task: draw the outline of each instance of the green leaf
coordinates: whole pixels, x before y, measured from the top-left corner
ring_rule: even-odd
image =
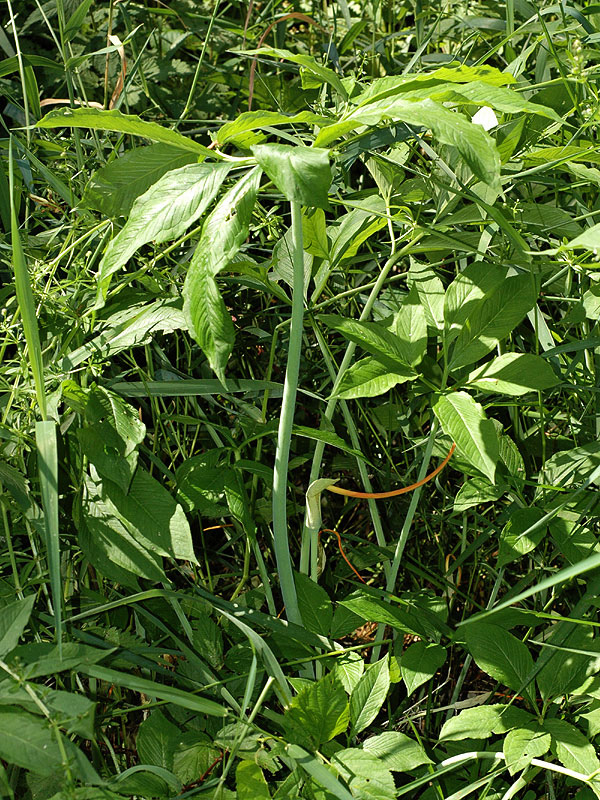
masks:
[[[87,107],[74,108],[61,108],[53,110],[36,123],[36,127],[47,128],[67,127],[72,128],[90,128],[96,130],[106,130],[134,135],[171,145],[177,149],[189,151],[198,155],[209,156],[215,156],[208,148],[193,140],[171,129],[152,122],[145,121],[134,115],[125,115],[116,110],[103,110]]]
[[[302,222],[303,244],[304,250],[314,256],[325,259],[329,259],[329,243],[326,230],[325,212],[322,209],[314,208],[311,213],[305,210],[302,215]]]
[[[22,600],[17,600],[0,608],[0,658],[4,658],[9,652],[15,648],[29,621],[35,600],[35,596],[33,593]]]
[[[415,769],[421,765],[433,763],[431,759],[427,756],[422,745],[400,732],[388,731],[368,739],[363,744],[364,750],[378,757],[387,769],[404,773]]]
[[[0,737],[0,757],[7,762],[31,771],[39,775],[49,775],[61,769],[62,761],[62,756],[60,748],[55,736],[46,719],[21,711],[3,707],[0,711],[0,729],[3,733]]]
[[[123,267],[135,252],[143,245],[151,241],[159,243],[182,236],[191,224],[202,216],[214,198],[231,168],[230,164],[204,164],[190,164],[168,172],[135,201],[129,218],[125,226],[109,244],[100,266],[98,274],[98,300],[96,308],[103,305],[111,276]]]
[[[439,644],[431,644],[421,640],[410,645],[401,655],[400,663],[402,678],[406,686],[408,696],[415,692],[417,688],[428,681],[446,661],[446,649]]]
[[[500,543],[498,561],[498,567],[504,566],[509,563],[534,550],[547,533],[547,525],[542,525],[528,533],[529,529],[545,517],[545,512],[538,508],[532,507],[530,508],[518,508],[513,511],[509,520],[500,533]]]
[[[393,629],[425,638],[439,639],[441,633],[449,634],[449,628],[438,617],[435,611],[427,601],[430,598],[419,596],[406,596],[401,604],[389,603],[363,589],[355,592],[338,604],[365,620],[390,625]]]
[[[99,680],[151,696],[171,703],[198,714],[216,717],[226,717],[227,709],[212,700],[201,697],[201,696],[131,674],[97,665],[85,666],[80,667],[79,671]]]
[[[568,450],[559,452],[550,457],[546,462],[541,479],[544,484],[562,487],[585,481],[600,464],[600,442],[594,441],[588,444]],[[600,482],[600,478],[596,481],[596,485]]]
[[[463,392],[454,392],[440,396],[433,406],[433,410],[440,423],[443,430],[455,443],[459,454],[494,483],[496,467],[499,457],[498,437],[493,423],[487,419],[480,404],[476,403],[469,395]]]
[[[269,800],[271,797],[268,786],[261,768],[256,764],[250,761],[240,761],[236,769],[236,782],[237,800]]]
[[[537,725],[533,724],[526,728],[515,728],[506,735],[503,745],[503,750],[510,775],[514,775],[528,766],[534,758],[539,758],[550,749],[551,739],[550,735]]]
[[[559,382],[552,368],[548,362],[539,356],[532,354],[507,353],[493,359],[472,372],[467,379],[467,384],[483,391],[506,394],[512,396],[519,396],[531,391],[541,391],[554,386]]]
[[[588,655],[571,651],[585,651],[589,653],[597,645],[591,630],[585,626],[573,624],[571,631],[566,639],[561,638],[565,629],[561,629],[560,650],[554,650],[551,657],[544,665],[536,677],[537,683],[542,697],[545,702],[551,701],[560,696],[567,695],[582,684],[588,674],[595,672],[598,667],[598,660]],[[550,634],[545,640],[546,644],[552,645],[555,631],[551,630]],[[544,648],[542,653],[548,650]]]
[[[141,762],[162,767],[168,770],[173,771],[173,752],[181,736],[181,730],[166,718],[160,710],[156,709],[140,724],[136,739],[136,749]]]
[[[483,262],[473,262],[460,272],[447,289],[444,300],[444,313],[445,327],[444,340],[446,348],[459,334],[482,298],[501,285],[509,273],[506,268]]]
[[[395,317],[391,328],[398,338],[398,345],[404,352],[404,361],[412,367],[420,363],[426,353],[427,339],[427,322],[424,308],[421,304],[417,290],[413,287],[404,301]]]
[[[492,485],[488,479],[478,476],[474,476],[464,483],[457,494],[454,501],[454,511],[461,513],[474,506],[498,500],[509,488],[507,484]]]
[[[204,733],[190,730],[183,733],[179,732],[177,743],[173,755],[173,771],[181,782],[186,784],[197,780],[197,776],[205,774],[222,753],[213,745],[213,740]]]
[[[336,657],[333,672],[336,677],[341,683],[348,694],[352,692],[364,673],[365,667],[365,663],[360,654],[354,651],[348,651]]]
[[[377,757],[370,753],[357,748],[348,748],[335,753],[332,759],[332,763],[344,780],[348,783],[353,797],[363,800],[393,800],[397,796],[394,780],[392,774]]]
[[[286,232],[282,238],[278,240],[273,249],[272,271],[269,275],[270,280],[282,280],[291,288],[293,288],[294,282],[293,245],[293,231],[291,226]],[[313,260],[313,256],[304,250],[303,254],[304,270],[304,296],[306,300],[311,275]]]
[[[347,339],[357,344],[377,358],[383,364],[388,366],[390,370],[400,375],[405,375],[407,379],[414,376],[414,371],[405,360],[405,350],[398,341],[398,337],[381,323],[360,321],[332,315],[324,315],[319,318],[327,326],[340,333]]]
[[[585,310],[586,318],[596,320],[600,319],[600,283],[596,282],[584,294],[582,300],[583,306]]]
[[[320,441],[326,444],[337,448],[361,460],[365,460],[365,456],[359,451],[352,448],[339,436],[333,432],[328,430],[311,428],[306,426],[294,425],[292,429],[292,434],[298,436],[316,441]]]
[[[370,725],[378,714],[387,696],[390,684],[387,655],[368,667],[353,690],[350,697],[350,713],[351,727],[350,736],[354,737]]]
[[[444,324],[444,289],[441,281],[434,271],[427,265],[412,259],[407,279],[409,287],[417,292],[418,298],[424,312],[427,324],[432,327],[442,331]]]
[[[475,623],[465,629],[465,636],[467,647],[479,667],[493,678],[514,691],[520,691],[524,683],[533,669],[533,660],[525,644],[507,631],[498,626],[486,623]],[[528,685],[524,690],[532,701],[532,690]]]
[[[349,711],[348,702],[344,688],[335,677],[330,673],[318,681],[302,689],[292,701],[284,716],[284,723],[291,741],[314,750],[340,733],[346,730],[349,719]]]
[[[329,209],[328,194],[332,179],[328,150],[300,145],[263,144],[253,146],[251,150],[259,165],[289,202],[297,202],[305,206],[313,206]]]
[[[344,373],[339,385],[335,396],[343,400],[378,396],[387,392],[395,386],[417,377],[416,371],[410,375],[390,371],[389,367],[372,357],[366,357],[355,363]],[[404,372],[409,373],[408,368],[404,367]]]
[[[268,47],[263,47],[259,49],[245,51],[245,55],[264,55],[271,56],[278,59],[283,59],[299,65],[308,72],[314,75],[322,81],[331,85],[343,100],[347,100],[348,96],[347,92],[341,80],[334,71],[319,64],[312,56],[301,54],[296,54],[287,50]]]
[[[226,310],[214,278],[233,260],[247,236],[260,181],[261,171],[257,168],[244,175],[222,198],[206,220],[199,243],[192,258],[183,288],[184,310],[191,334],[207,356],[210,365],[221,381],[225,382],[225,365],[233,349],[234,331],[230,315]]]
[[[568,769],[588,775],[600,769],[600,764],[594,747],[578,729],[564,720],[546,718],[543,724],[543,729],[552,735],[552,751],[563,765]]]
[[[322,763],[317,757],[313,756],[301,747],[294,744],[288,744],[285,748],[286,753],[311,776],[317,784],[326,788],[336,800],[354,800],[354,796],[336,779],[329,768]]]
[[[387,98],[370,104],[359,107],[338,123],[322,128],[315,141],[315,146],[325,146],[343,134],[363,125],[377,125],[383,121],[401,122],[429,129],[441,143],[455,146],[477,178],[494,188],[499,188],[500,158],[493,139],[481,126],[474,124],[460,113],[452,111],[429,99],[412,101],[404,98]]]
[[[504,734],[514,728],[526,726],[534,722],[534,716],[513,705],[500,704],[473,707],[465,709],[444,723],[440,735],[440,741],[456,741],[464,739],[486,739],[495,734]]]
[[[519,275],[506,278],[496,289],[489,293],[476,304],[466,320],[456,340],[450,362],[450,367],[455,369],[472,363],[488,353],[520,323],[528,311],[535,305],[538,290],[532,284],[532,277],[528,275]]]
[[[320,116],[308,111],[302,111],[293,115],[289,115],[278,112],[263,110],[240,113],[232,122],[227,122],[221,126],[214,136],[219,145],[231,142],[242,149],[246,149],[257,143],[259,138],[265,138],[251,133],[258,129],[275,127],[281,125],[293,125],[301,123],[312,125],[321,124],[329,119],[325,117]]]
[[[295,573],[295,580],[299,610],[304,625],[309,631],[328,637],[333,617],[333,610],[331,601],[326,591],[306,575],[302,573]]]
[[[596,251],[600,246],[600,223],[589,228],[569,242],[562,247],[572,249],[581,248],[593,251]]]
[[[195,155],[169,145],[158,143],[152,145],[139,147],[128,151],[122,156],[113,160],[93,173],[85,188],[81,202],[82,207],[94,209],[109,217],[128,216],[136,199],[143,194],[165,174],[192,163],[197,159]]]

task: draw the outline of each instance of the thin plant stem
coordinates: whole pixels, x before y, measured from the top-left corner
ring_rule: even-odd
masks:
[[[304,263],[301,206],[297,201],[291,201],[292,229],[293,282],[291,324],[288,355],[284,386],[275,460],[272,503],[274,548],[280,584],[288,620],[302,625],[298,606],[289,547],[287,517],[287,476],[300,363],[303,331]]]

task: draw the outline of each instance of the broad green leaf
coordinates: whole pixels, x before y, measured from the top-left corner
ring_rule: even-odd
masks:
[[[497,501],[509,488],[507,484],[502,483],[494,486],[489,480],[480,476],[474,476],[464,483],[457,494],[454,501],[454,511],[461,513],[472,507],[485,503]]]
[[[173,752],[181,736],[181,730],[166,718],[160,709],[155,709],[140,725],[136,739],[136,749],[141,762],[162,767],[169,770],[173,771]]]
[[[343,784],[339,782],[330,769],[317,757],[312,755],[301,747],[294,744],[289,744],[284,747],[287,754],[293,761],[304,769],[319,786],[323,786],[329,791],[331,796],[337,800],[354,800],[354,796],[347,790]]]
[[[272,280],[282,280],[291,288],[293,288],[294,282],[293,241],[293,231],[290,227],[283,236],[275,245],[273,249],[272,269],[268,276]],[[313,256],[305,250],[303,252],[304,274],[304,296],[306,300],[311,275],[313,260]]]
[[[88,342],[66,355],[60,362],[62,371],[70,371],[88,359],[102,361],[128,348],[140,346],[149,342],[157,332],[169,333],[179,329],[186,329],[187,325],[181,307],[181,298],[173,300],[157,300],[148,304],[131,306],[110,316],[97,335]]]
[[[441,143],[455,146],[478,179],[495,188],[499,187],[500,158],[493,139],[482,127],[472,123],[461,114],[450,110],[429,99],[412,101],[404,98],[388,98],[357,108],[339,122],[321,129],[315,141],[317,147],[326,146],[343,134],[363,125],[378,125],[384,120],[400,122],[429,129]]]
[[[195,154],[164,144],[158,143],[153,145],[138,147],[129,151],[100,168],[92,175],[85,188],[81,202],[82,207],[94,209],[109,217],[128,216],[136,199],[143,194],[165,174],[194,162],[196,158]]]
[[[261,768],[256,763],[249,761],[240,761],[236,769],[236,792],[237,800],[269,800],[271,796],[269,789]]]
[[[333,672],[336,677],[341,683],[348,694],[352,692],[364,673],[365,667],[365,663],[360,654],[354,651],[350,651],[336,656]]]
[[[503,734],[517,727],[522,727],[534,723],[534,717],[525,711],[513,705],[500,704],[484,705],[465,709],[444,723],[440,735],[440,741],[456,741],[464,739],[486,739],[495,734]]]
[[[408,378],[414,375],[414,371],[405,360],[405,351],[398,341],[398,337],[381,323],[360,321],[332,315],[324,315],[319,318],[328,326],[376,357],[380,362],[399,374],[404,375]]]
[[[409,634],[415,634],[423,638],[439,641],[440,635],[450,633],[449,627],[445,624],[443,614],[441,620],[437,600],[429,595],[407,593],[401,598],[394,598],[393,603],[387,602],[365,589],[361,589],[353,593],[337,604],[359,616],[365,621],[379,622],[389,625],[394,629]]]
[[[376,194],[361,201],[357,201],[355,208],[340,217],[335,225],[328,225],[327,234],[331,242],[329,257],[331,266],[338,265],[343,261],[354,257],[364,242],[387,225],[387,212],[384,200]]]
[[[305,206],[316,206],[322,208],[329,208],[328,193],[332,179],[328,150],[300,145],[262,144],[250,148],[260,166],[289,202],[297,202]]]
[[[420,363],[426,351],[427,341],[427,324],[425,310],[421,304],[417,290],[413,286],[394,318],[391,328],[398,338],[398,345],[404,352],[404,361],[412,367]]]
[[[476,622],[465,629],[465,636],[467,647],[479,667],[490,676],[504,685],[515,691],[520,691],[526,679],[533,669],[533,660],[525,644],[507,631],[497,625]],[[532,688],[528,685],[524,690],[531,700],[532,694]]]
[[[480,404],[476,403],[471,396],[463,392],[454,392],[440,396],[433,406],[433,410],[440,423],[443,430],[455,443],[459,454],[494,483],[496,467],[499,457],[498,435],[492,422],[487,419]]]
[[[374,397],[385,393],[395,386],[417,377],[417,372],[411,372],[408,367],[403,367],[403,373],[390,371],[389,367],[372,357],[366,357],[352,365],[344,374],[336,392],[336,397],[343,399],[355,399],[363,397]]]
[[[506,268],[483,262],[473,262],[460,272],[448,288],[445,295],[444,304],[445,343],[447,347],[459,334],[482,298],[501,285],[508,275]]]
[[[600,769],[600,763],[594,747],[586,738],[582,732],[563,719],[544,719],[543,727],[552,737],[552,751],[566,768],[588,775]]]
[[[127,493],[123,492],[118,485],[107,480],[103,481],[103,495],[105,503],[113,504],[113,512],[128,529],[135,539],[149,549],[163,556],[197,563],[194,551],[190,528],[182,508],[173,498],[163,485],[142,468],[138,467]]]
[[[508,732],[503,743],[503,750],[510,775],[514,775],[528,766],[533,758],[538,758],[542,756],[550,749],[551,741],[551,736],[537,725],[533,724],[525,728],[516,728]]]
[[[245,51],[245,55],[264,55],[279,59],[283,59],[299,65],[308,72],[313,74],[323,82],[327,83],[345,100],[349,97],[341,80],[334,71],[321,65],[311,56],[303,54],[296,54],[287,50],[268,47],[263,47],[256,50],[251,50]]]
[[[393,777],[381,760],[371,753],[357,748],[348,748],[335,753],[332,759],[332,763],[340,775],[348,784],[354,797],[360,800],[394,800],[397,795]]]
[[[558,452],[546,461],[541,479],[544,484],[562,487],[585,481],[600,464],[600,442],[594,441],[588,444],[568,450]],[[596,483],[600,482],[599,478]]]
[[[486,392],[492,392],[518,396],[531,391],[540,391],[554,386],[559,382],[553,370],[548,361],[534,354],[527,354],[507,353],[493,359],[472,372],[466,381],[469,385]]]
[[[405,684],[408,696],[434,676],[437,671],[444,663],[446,659],[446,649],[439,644],[431,644],[421,640],[410,645],[402,654],[400,660],[400,666],[403,680]]]
[[[600,283],[596,282],[584,294],[582,300],[583,306],[585,310],[586,318],[596,320],[600,319]]]
[[[247,236],[260,181],[261,171],[257,167],[244,175],[222,198],[206,220],[199,243],[192,257],[183,288],[184,312],[189,325],[190,332],[207,356],[210,365],[221,382],[225,381],[225,365],[233,349],[234,331],[231,316],[227,311],[214,279],[233,260]]]
[[[528,311],[534,306],[538,292],[531,275],[518,275],[509,277],[476,304],[466,320],[455,342],[449,366],[455,369],[473,363],[493,349],[500,341],[510,334],[516,325],[520,323]]]
[[[536,677],[537,682],[542,698],[547,702],[563,695],[567,695],[582,684],[587,675],[597,671],[600,652],[596,658],[583,653],[590,653],[597,643],[590,628],[574,624],[570,633],[566,639],[560,638],[560,650],[554,650],[550,659],[544,665]],[[546,644],[553,645],[553,630],[545,640]],[[548,648],[543,648],[543,654]],[[570,650],[583,652],[571,652]]]
[[[178,133],[170,128],[164,127],[154,122],[145,121],[134,115],[125,115],[116,110],[101,110],[89,107],[74,108],[61,108],[53,110],[36,123],[36,127],[47,128],[67,127],[72,128],[90,128],[96,130],[105,130],[129,134],[168,144],[178,149],[188,151],[205,157],[214,155],[208,148],[190,138]]]
[[[329,259],[329,243],[326,230],[325,212],[321,209],[317,208],[310,211],[303,211],[302,218],[303,246],[305,251],[320,258]]]
[[[222,753],[213,745],[213,740],[204,733],[190,730],[179,735],[173,755],[173,772],[182,783],[187,784],[196,780],[198,775],[202,775],[206,773]]]
[[[413,770],[424,764],[434,763],[426,754],[422,745],[400,732],[388,731],[368,739],[363,744],[364,750],[378,757],[383,763],[386,768],[392,771],[405,772]]]
[[[390,684],[387,655],[375,663],[369,666],[353,690],[350,697],[350,706],[351,736],[355,736],[369,726],[378,714],[387,696]]]
[[[589,228],[562,247],[570,249],[580,248],[595,251],[600,247],[600,223]]]
[[[0,710],[0,729],[3,733],[0,737],[0,757],[7,762],[31,771],[39,775],[49,775],[61,769],[63,759],[60,748],[53,731],[45,718],[33,715],[16,709],[4,708]]]
[[[412,259],[407,280],[410,287],[416,291],[428,325],[439,330],[444,328],[444,290],[442,282],[433,270],[427,265]]]
[[[98,301],[95,307],[101,307],[105,298],[110,277],[124,266],[134,253],[143,245],[151,241],[159,243],[182,236],[191,224],[202,216],[214,198],[231,168],[230,164],[203,164],[190,164],[168,172],[135,201],[126,225],[109,244],[100,266],[98,274]]]
[[[349,708],[345,689],[331,673],[316,682],[302,689],[285,712],[284,723],[291,741],[309,749],[316,749],[346,729],[349,721]]]
[[[124,443],[124,454],[129,456],[144,439],[146,432],[146,427],[139,417],[138,412],[133,406],[127,403],[115,393],[99,386],[95,386],[88,392],[85,413],[86,419],[92,423],[107,422],[113,428]]]
[[[503,566],[534,550],[547,533],[547,524],[540,526],[528,533],[529,529],[545,517],[545,513],[542,509],[531,507],[529,508],[518,508],[513,511],[509,520],[500,533],[500,543],[498,559],[498,567]]]
[[[455,83],[460,84],[475,81],[481,81],[491,86],[501,86],[515,83],[516,79],[509,73],[487,65],[469,66],[462,64],[456,64],[441,67],[429,72],[391,76],[376,79],[370,82],[366,89],[353,100],[355,104],[362,105],[384,97],[412,90],[424,85],[434,87],[441,83]]]
[[[333,610],[331,601],[326,591],[306,575],[302,573],[295,573],[295,580],[299,609],[304,626],[310,631],[328,637],[333,616]]]
[[[278,112],[263,110],[240,113],[233,121],[224,123],[213,136],[220,146],[230,141],[237,146],[246,149],[257,143],[259,139],[264,137],[251,133],[257,129],[268,128],[283,125],[294,125],[302,123],[312,125],[321,124],[329,120],[328,118],[320,116],[308,111],[302,111],[293,115],[288,115]]]
[[[0,608],[0,658],[4,658],[7,654],[17,646],[19,639],[23,633],[28,622],[32,611],[35,600],[35,595],[31,594],[22,600],[17,600]]]

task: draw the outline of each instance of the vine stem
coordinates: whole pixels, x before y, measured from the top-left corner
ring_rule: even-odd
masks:
[[[302,343],[304,304],[304,263],[301,207],[299,202],[291,201],[293,279],[291,324],[288,353],[275,460],[272,503],[274,548],[279,580],[288,620],[301,625],[302,621],[299,612],[289,547],[287,519],[287,476],[293,423],[296,400]]]

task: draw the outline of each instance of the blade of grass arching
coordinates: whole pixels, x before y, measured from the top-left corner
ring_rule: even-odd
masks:
[[[47,416],[46,401],[43,374],[43,363],[35,305],[25,256],[21,242],[14,199],[14,164],[12,154],[13,141],[11,136],[9,143],[9,196],[11,219],[11,230],[12,260],[14,273],[16,296],[21,317],[27,346],[29,361],[34,381],[35,389],[41,417],[45,420]]]
[[[62,603],[62,585],[60,571],[60,555],[58,509],[58,466],[56,424],[52,421],[47,420],[36,423],[36,439],[40,485],[44,518],[46,545],[56,636],[60,655],[62,655],[62,630],[63,626]]]

